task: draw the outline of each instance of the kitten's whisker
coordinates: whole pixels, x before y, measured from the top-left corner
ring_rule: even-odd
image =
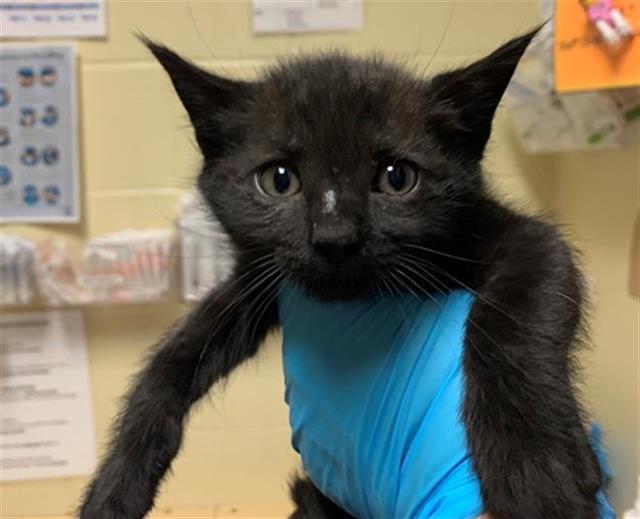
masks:
[[[579,308],[580,306],[580,304],[575,300],[569,296],[563,293],[557,291],[553,292],[553,293],[563,298],[568,301],[574,305]]]
[[[398,283],[416,299],[420,303],[423,301],[414,290],[413,290],[400,278],[394,274],[394,272],[406,278],[409,277],[398,269],[394,267],[390,269],[389,273],[396,281]]]
[[[410,243],[404,243],[400,246],[412,248],[427,252],[436,255],[444,257],[461,261],[479,264],[488,264],[489,262],[484,261],[476,259],[464,257],[441,251],[421,245]]]
[[[253,261],[248,263],[247,266],[261,261],[261,265],[255,265],[238,276],[236,275],[231,277],[226,283],[227,283],[216,297],[212,299],[206,307],[199,308],[198,311],[202,314],[206,314],[213,305],[217,301],[226,294],[227,290],[229,290],[244,278],[253,273],[261,268],[265,268],[271,261],[273,254],[270,254],[256,259]],[[173,355],[167,355],[167,364],[171,359]],[[178,344],[177,340],[174,345],[175,346],[179,345]],[[207,339],[209,341],[209,335]]]
[[[396,273],[403,276],[406,280],[418,288],[419,291],[426,296],[438,306],[442,309],[443,307],[442,303],[435,298],[432,294],[427,291],[408,275],[402,271],[399,265],[395,270]],[[475,344],[476,343],[471,343],[472,346],[481,358],[487,363],[487,359],[483,353]],[[466,321],[477,327],[474,321],[468,317],[467,317]],[[416,295],[414,291],[409,288],[411,292],[417,299],[421,301],[421,299]],[[405,269],[408,265],[404,265]]]
[[[375,279],[374,280],[377,297],[377,302],[386,298],[386,294],[384,290],[384,287],[382,286],[378,275],[375,275]]]
[[[521,373],[526,378],[528,378],[528,374],[519,366],[513,361],[512,361],[508,355],[504,354],[504,348],[494,340],[488,332],[469,316],[467,318],[467,322],[474,327],[487,338],[492,345],[494,345],[498,352],[502,353],[504,358],[510,365],[513,369]],[[477,352],[486,362],[486,358],[480,350],[474,345]],[[473,293],[476,292],[469,287],[463,286]],[[506,317],[515,321],[515,319],[505,314]],[[484,299],[481,294],[477,293],[479,298]],[[438,268],[445,275],[449,274]],[[455,283],[460,281],[454,279]],[[433,265],[431,266],[435,268],[437,266]],[[485,302],[486,298],[484,298]]]
[[[217,331],[227,324],[229,318],[232,314],[232,310],[242,303],[249,294],[253,292],[262,284],[266,277],[273,273],[273,268],[259,274],[254,283],[244,288],[242,292],[235,297],[219,314],[213,317],[212,325],[209,331],[199,358],[198,367]],[[197,368],[193,375],[197,374]]]
[[[242,265],[242,273],[238,272],[234,272],[234,275],[228,285],[223,288],[218,296],[211,301],[207,307],[203,309],[203,312],[207,312],[215,302],[225,295],[227,290],[229,290],[246,277],[253,274],[258,270],[267,266],[273,262],[273,254],[269,254],[258,258],[250,262],[246,266]],[[251,268],[247,269],[245,268],[251,266]],[[260,263],[257,266],[256,263]]]
[[[393,298],[399,308],[405,322],[408,318],[404,309],[400,301],[396,296],[395,291],[396,291],[390,279],[389,281],[385,275],[381,271],[378,273],[378,277],[382,283],[383,283],[391,297]]]
[[[408,282],[417,287],[422,294],[426,296],[432,301],[437,304],[442,309],[442,304],[430,293],[427,291],[410,276],[402,270],[401,271],[402,267],[407,268],[407,265],[399,265],[395,270],[398,274],[403,276]],[[417,298],[421,301],[423,299]]]
[[[454,2],[449,13],[447,21],[443,31],[437,44],[433,54],[427,63],[423,70],[423,76],[427,75],[430,69],[430,68],[440,51],[442,46],[443,45],[453,20],[453,16],[455,11],[456,4]]]
[[[188,260],[192,259],[196,260],[203,259],[225,258],[237,264],[235,257],[238,253],[233,246],[229,251],[228,249],[228,254],[222,254],[218,253],[197,255],[186,255],[180,254],[177,250],[169,254],[155,253],[147,253],[148,256],[169,259],[173,259]],[[261,250],[270,250],[270,247],[258,247],[260,248],[243,249],[241,253],[251,252]],[[247,266],[255,262],[253,260],[245,265]],[[267,255],[257,258],[260,259],[270,255]],[[272,252],[271,256],[274,256]]]
[[[374,281],[377,293],[378,293],[379,298],[383,299],[385,296],[384,292],[381,286],[380,285],[379,277],[376,275],[376,279]]]
[[[484,294],[474,289],[457,278],[448,272],[446,270],[424,258],[412,255],[413,259],[418,262],[422,262],[426,266],[442,274],[461,287],[466,289],[495,309],[519,326],[526,328],[531,328],[523,323],[522,323],[517,319],[506,311],[501,305]]]
[[[394,267],[395,268],[390,269],[389,273],[403,289],[419,301],[422,301],[420,297],[404,282],[402,278],[407,276],[403,275],[399,269]]]
[[[429,284],[429,286],[439,291],[439,292],[445,296],[449,287],[440,280],[433,274],[417,263],[409,256],[405,255],[401,255],[400,260],[404,266]],[[429,279],[424,276],[429,276]],[[418,271],[414,270],[418,268]]]
[[[213,340],[217,331],[223,328],[232,314],[231,310],[236,307],[251,293],[263,283],[272,277],[275,271],[273,266],[261,274],[253,284],[246,288],[231,302],[224,309],[216,318],[208,334],[198,360],[192,379],[194,382],[197,375],[204,356]],[[230,335],[229,333],[224,344],[221,348],[225,348]]]
[[[218,60],[217,56],[214,53],[212,49],[204,37],[199,26],[194,12],[193,11],[192,0],[188,0],[186,4],[188,14],[194,28],[200,40],[204,45],[208,51],[210,55],[214,60]]]
[[[438,281],[441,285],[446,287],[435,275],[431,270],[431,269],[443,275],[461,287],[467,290],[497,310],[512,321],[521,326],[526,326],[507,313],[504,309],[500,308],[499,304],[480,292],[474,289],[451,274],[444,269],[424,258],[410,254],[401,256],[406,260],[412,261],[414,266],[419,269],[427,275]]]
[[[284,284],[282,283],[287,277],[280,271],[280,276],[266,289],[262,292],[260,298],[266,292],[273,290],[274,287],[279,284],[276,290],[269,296],[266,299],[261,306],[256,312],[259,315],[254,319],[254,323],[252,326],[252,331],[249,337],[252,344],[254,339],[258,324],[269,307],[272,304],[276,301],[284,288]]]
[[[278,275],[266,286],[264,286],[249,305],[247,311],[251,313],[248,324],[250,325],[253,320],[254,324],[250,327],[255,331],[255,327],[259,321],[261,316],[254,320],[253,318],[255,315],[254,308],[263,302],[262,299],[263,295],[267,293],[271,288],[273,286],[281,281],[282,272],[278,272]],[[231,334],[228,334],[222,347],[222,349],[226,350],[228,342],[231,338]],[[245,329],[236,332],[246,337],[247,333],[248,327],[243,328]],[[255,332],[253,331],[248,337],[251,339]]]
[[[428,297],[441,308],[443,308],[443,306],[433,295],[426,291],[417,283],[409,276],[405,277],[414,284],[424,294]],[[477,345],[473,342],[469,341],[471,345],[477,353],[488,366],[487,358]],[[497,344],[482,330],[479,327],[468,315],[465,321],[468,323],[479,329],[482,333],[486,335],[489,339],[494,344],[499,348]],[[399,274],[401,272],[398,268]],[[445,294],[444,292],[441,293]]]
[[[237,249],[237,252],[242,255],[251,252],[253,252],[265,250],[269,250],[272,254],[273,255],[275,254],[273,245],[263,245],[259,246],[249,247],[246,248],[244,247],[240,249]]]
[[[252,284],[244,288],[241,293],[236,296],[223,311],[217,318],[221,318],[224,314],[228,314],[233,307],[241,302],[247,295],[255,290],[264,281],[275,273],[279,271],[279,267],[274,264],[266,264],[268,265],[261,267],[266,269],[263,272],[259,273],[256,281]]]
[[[271,253],[260,256],[245,264],[242,264],[241,269],[245,269],[248,267],[257,263],[261,260],[266,259],[273,260],[273,259],[275,255],[272,251]]]
[[[174,224],[176,228],[178,228],[181,233],[187,233],[198,237],[210,239],[215,239],[219,237],[219,233],[213,233],[209,234],[205,232],[200,232],[193,229],[187,226],[183,225],[177,220]]]
[[[279,274],[279,268],[274,264],[267,267],[267,270],[261,274],[255,282],[244,289],[232,301],[216,318],[206,340],[199,357],[192,379],[195,380],[203,359],[216,333],[226,322],[229,316],[232,315],[231,310],[258,288],[264,282],[272,278],[274,274]]]
[[[280,295],[284,289],[284,282],[287,276],[281,273],[281,277],[278,281],[277,289],[273,291],[273,292],[265,304],[253,327],[254,329],[251,335],[251,339],[253,339],[257,330],[257,326],[261,319],[264,314],[271,305],[275,303],[276,305]]]

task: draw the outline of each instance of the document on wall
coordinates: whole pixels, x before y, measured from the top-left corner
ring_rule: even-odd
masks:
[[[0,480],[7,481],[90,474],[95,466],[95,444],[91,400],[91,391],[87,361],[85,336],[81,310],[43,312],[5,313],[0,320],[0,351],[2,360],[1,371]]]
[[[337,31],[360,30],[363,26],[363,0],[253,0],[253,28],[255,33],[295,33],[325,31]]]
[[[556,0],[554,52],[554,66],[555,88],[558,93],[566,93],[584,91],[591,92],[602,89],[623,88],[637,88],[640,83],[640,39],[637,35],[640,30],[640,5],[637,0],[617,0],[613,2],[596,2]],[[605,27],[622,40],[617,45],[609,45],[594,24],[589,22],[588,12],[595,19],[606,20]],[[619,25],[613,23],[614,17],[613,10],[629,24],[635,36],[627,38],[619,36],[619,29],[613,30]]]
[[[33,222],[56,223],[76,222],[79,218],[79,176],[77,158],[77,129],[74,46],[61,44],[48,46],[20,46],[2,45],[0,52],[1,67],[0,72],[0,222]]]
[[[105,0],[1,0],[0,5],[0,34],[2,38],[13,38],[84,37],[102,37],[106,35]]]

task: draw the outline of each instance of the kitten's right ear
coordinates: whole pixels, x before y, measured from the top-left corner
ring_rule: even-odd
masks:
[[[184,59],[167,47],[156,43],[139,34],[140,40],[144,43],[167,72],[180,99],[188,114],[195,131],[197,141],[205,156],[210,156],[221,152],[225,146],[225,131],[221,123],[220,114],[229,111],[249,95],[249,83],[228,79],[211,73]]]
[[[513,39],[483,58],[465,67],[438,75],[431,79],[427,86],[429,105],[428,123],[431,129],[439,138],[444,148],[454,155],[468,161],[477,162],[481,160],[490,135],[495,112],[507,86],[522,56],[532,39],[539,31],[539,27],[528,33]]]

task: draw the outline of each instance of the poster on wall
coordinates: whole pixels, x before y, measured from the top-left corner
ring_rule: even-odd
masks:
[[[80,214],[77,154],[77,105],[75,79],[75,56],[73,45],[29,46],[22,47],[3,45],[0,51],[1,68],[0,73],[0,222],[33,222],[54,223],[77,222]]]
[[[2,408],[0,481],[9,481],[88,474],[93,471],[96,459],[90,384],[87,360],[85,335],[81,310],[40,312],[5,313],[0,320],[0,350],[2,361],[1,373],[2,391],[0,401]]]
[[[363,0],[253,0],[252,12],[254,32],[258,34],[263,33],[300,33],[307,32],[360,30],[363,26]]]
[[[75,37],[79,38],[90,37],[105,37],[106,31],[105,0],[90,0],[86,1],[78,0],[1,0],[0,5],[0,34],[2,38],[22,38]]]
[[[555,87],[558,93],[566,93],[604,89],[637,87],[640,83],[640,39],[638,35],[640,28],[640,3],[636,0],[615,0],[611,2],[588,0],[569,2],[562,0],[556,0],[555,37],[554,47]]]

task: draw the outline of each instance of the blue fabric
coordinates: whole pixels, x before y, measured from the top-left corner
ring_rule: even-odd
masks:
[[[289,405],[293,447],[301,454],[305,471],[317,487],[338,505],[359,519],[460,519],[475,518],[483,512],[478,480],[473,470],[460,414],[463,385],[461,362],[465,322],[473,300],[469,293],[460,290],[424,303],[410,296],[391,296],[359,302],[326,304],[310,298],[289,284],[279,297],[279,308],[284,337],[283,355],[286,388],[285,399]]]

